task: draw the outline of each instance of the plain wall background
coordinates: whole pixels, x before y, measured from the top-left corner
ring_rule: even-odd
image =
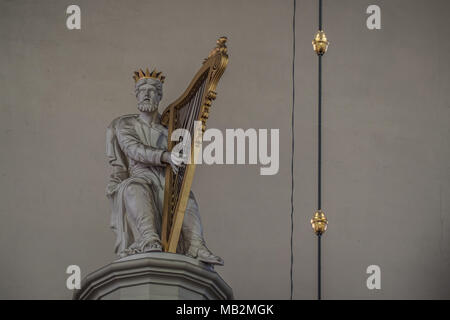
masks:
[[[105,127],[118,115],[136,112],[132,73],[138,67],[157,67],[167,75],[160,111],[181,94],[219,36],[228,35],[230,63],[218,87],[218,97],[211,110],[209,128],[280,128],[280,171],[274,176],[259,176],[259,165],[199,166],[193,188],[199,202],[208,246],[225,259],[225,266],[215,268],[234,290],[237,299],[289,299],[290,241],[290,178],[292,83],[292,25],[293,1],[212,1],[208,0],[174,1],[81,1],[0,1],[0,246],[0,298],[46,298],[70,299],[73,293],[65,288],[67,265],[78,264],[85,275],[113,260],[113,232],[109,229],[110,209],[104,193],[109,173],[105,155]],[[404,0],[390,1],[324,0],[324,28],[331,43],[323,65],[323,207],[329,219],[329,229],[323,239],[323,299],[370,298],[450,298],[450,150],[449,146],[450,96],[448,1]],[[316,239],[308,223],[316,208],[317,114],[317,58],[310,43],[317,29],[317,0],[297,0],[296,53],[294,299],[316,298]],[[382,290],[369,291],[366,286],[366,267],[374,263],[382,267]],[[71,31],[66,29],[66,7],[72,3],[81,6],[82,29]],[[381,6],[382,30],[368,30],[366,9],[371,3]]]

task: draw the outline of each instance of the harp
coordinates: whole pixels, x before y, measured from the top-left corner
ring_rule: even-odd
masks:
[[[201,135],[205,130],[211,104],[216,97],[216,87],[226,67],[228,60],[226,43],[227,37],[222,37],[217,40],[217,45],[209,54],[183,94],[166,108],[162,114],[161,119],[162,124],[168,128],[168,151],[172,151],[176,143],[170,139],[175,129],[184,129],[188,131],[190,135],[190,145],[191,159],[194,159],[194,145],[199,142],[193,140],[198,135],[194,135],[194,125],[195,121],[201,121]],[[170,166],[167,166],[165,179],[164,202],[162,221],[161,241],[164,251],[175,253],[177,249],[186,208],[188,201],[195,170],[195,165],[192,160],[191,162],[179,168],[178,173],[174,174]]]

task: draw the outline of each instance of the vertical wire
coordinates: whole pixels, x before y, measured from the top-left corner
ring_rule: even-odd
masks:
[[[291,147],[292,151],[291,156],[291,212],[290,216],[291,220],[290,248],[291,250],[290,273],[290,299],[293,300],[293,265],[294,261],[293,246],[294,220],[294,163],[294,153],[295,151],[294,136],[295,123],[294,119],[295,111],[295,32],[296,10],[296,0],[293,0],[293,28],[292,32],[293,36],[293,46],[292,69],[292,103],[291,126]]]
[[[318,210],[321,210],[322,196],[322,183],[321,185],[322,179],[322,56],[319,55],[318,58],[318,166],[318,202],[317,204]]]
[[[321,210],[322,206],[322,56],[318,54],[318,166],[318,202],[317,206],[319,211]],[[318,237],[317,266],[317,299],[321,301],[321,235],[320,233],[316,236]],[[322,31],[322,0],[319,0],[319,30]]]
[[[316,299],[321,300],[321,234],[320,234],[316,237],[318,237],[318,298]]]
[[[322,0],[319,0],[319,30],[322,30]]]

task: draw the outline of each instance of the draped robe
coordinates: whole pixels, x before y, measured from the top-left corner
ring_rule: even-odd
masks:
[[[116,235],[115,252],[121,256],[138,253],[142,250],[144,240],[138,231],[143,228],[139,223],[143,224],[150,218],[156,222],[154,226],[159,237],[161,236],[161,225],[164,199],[165,167],[161,162],[161,154],[167,150],[167,129],[157,121],[149,125],[137,115],[126,115],[113,120],[107,129],[107,157],[113,171],[106,189],[107,196],[110,200],[112,209],[111,226]],[[195,257],[197,249],[204,243],[202,228],[197,203],[191,191],[186,211],[177,252],[186,254]],[[127,215],[126,208],[128,199],[125,195],[126,190],[132,183],[143,187],[146,191],[147,196],[134,199],[132,201],[139,201],[141,206],[146,208],[139,222],[134,221]]]

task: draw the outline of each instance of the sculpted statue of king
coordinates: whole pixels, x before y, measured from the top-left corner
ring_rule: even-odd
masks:
[[[112,171],[106,192],[112,206],[111,227],[116,235],[115,252],[121,257],[139,253],[161,251],[161,224],[164,200],[165,170],[166,166],[170,166],[174,172],[178,171],[184,160],[180,155],[173,155],[167,151],[168,139],[168,131],[160,122],[158,107],[162,97],[162,89],[165,77],[159,72],[150,72],[147,68],[146,72],[135,73],[135,92],[139,114],[125,115],[117,118],[107,127],[107,155],[109,163],[112,167]],[[207,247],[204,240],[198,206],[194,195],[191,191],[186,209],[177,252],[210,264],[223,265],[223,260],[211,252]]]

